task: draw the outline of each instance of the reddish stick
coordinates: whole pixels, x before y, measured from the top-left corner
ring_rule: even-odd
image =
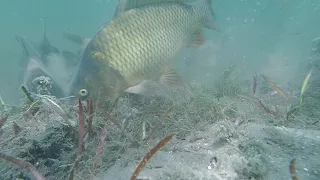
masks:
[[[163,139],[147,153],[137,167],[130,180],[136,180],[137,177],[141,171],[145,166],[146,164],[156,152],[157,152],[167,143],[172,139],[173,135],[174,134],[167,136]]]
[[[12,156],[10,156],[0,152],[0,158],[1,158],[8,161],[9,162],[13,163],[20,166],[22,168],[27,170],[31,172],[36,179],[37,180],[45,180],[45,179],[40,173],[31,163],[23,161],[24,160],[20,160]]]
[[[93,164],[92,171],[94,171],[94,169],[95,169],[101,154],[103,147],[106,137],[107,133],[106,135],[107,131],[107,123],[108,125],[107,121],[106,121],[103,129],[100,136],[99,140],[99,144],[96,152],[95,159]]]
[[[80,98],[78,99],[79,107],[79,128],[78,141],[78,145],[77,158],[75,163],[75,167],[78,168],[79,161],[81,160],[83,151],[84,149],[84,143],[85,127],[85,117],[83,107]]]

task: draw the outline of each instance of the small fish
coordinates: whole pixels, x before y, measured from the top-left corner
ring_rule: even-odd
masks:
[[[264,79],[269,85],[273,90],[274,91],[275,91],[281,96],[288,102],[289,100],[288,95],[287,97],[286,93],[283,92],[277,85],[270,81],[267,77],[262,74],[261,75]]]
[[[305,78],[305,79],[302,85],[301,90],[300,101],[300,105],[302,105],[302,103],[303,99],[302,99],[305,92],[308,86],[308,83],[312,73],[313,69],[312,67],[311,69]]]
[[[253,93],[255,96],[257,85],[257,75],[256,73],[253,79]]]
[[[82,45],[84,42],[84,40],[81,36],[73,34],[68,33],[64,33],[63,36],[63,37],[76,44]]]
[[[78,72],[69,87],[69,94],[75,93],[79,90],[85,88],[93,95],[100,87],[104,88],[104,95],[109,96],[113,94],[127,92],[131,93],[129,88],[135,87],[144,82],[152,81],[162,85],[166,85],[171,87],[174,85],[181,86],[185,86],[185,83],[181,81],[181,77],[172,69],[172,63],[176,56],[184,49],[188,47],[194,46],[198,47],[204,43],[203,28],[213,29],[212,21],[213,17],[212,5],[211,0],[180,0],[163,1],[157,0],[142,1],[132,0],[120,0],[117,10],[116,16],[107,24],[99,30],[86,47],[82,57]],[[153,92],[157,88],[150,88],[149,92]]]
[[[65,33],[63,35],[64,38],[77,45],[80,45],[80,48],[76,54],[69,51],[61,51],[61,55],[66,59],[68,59],[68,62],[72,62],[72,65],[78,64],[82,54],[86,47],[90,41],[92,39],[88,38],[83,38],[80,36],[75,34]]]
[[[63,36],[66,39],[74,43],[75,44],[79,45],[81,46],[80,53],[82,53],[90,41],[92,39],[88,38],[82,38],[81,36],[73,34],[68,33],[64,33]]]

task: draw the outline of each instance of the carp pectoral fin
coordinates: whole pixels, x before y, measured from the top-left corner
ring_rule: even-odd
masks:
[[[129,93],[142,95],[147,96],[160,95],[164,93],[165,91],[165,89],[162,84],[159,83],[155,81],[149,80],[144,80],[139,84],[135,86],[127,88],[125,91],[125,92]]]
[[[190,88],[190,85],[184,81],[182,77],[173,69],[171,67],[167,67],[164,72],[160,77],[158,81],[159,81],[160,84],[163,84],[172,87],[177,87]]]
[[[188,47],[198,47],[204,44],[205,40],[202,30],[203,29],[199,29],[199,30],[195,32],[191,38],[191,42],[189,43]]]
[[[153,80],[145,80],[138,84],[138,85],[130,87],[125,90],[125,92],[130,93],[144,95],[144,96],[161,95],[159,96],[166,94],[166,93],[174,88],[176,88],[184,90],[188,90],[191,88],[189,84],[185,82],[179,74],[174,70],[170,67],[167,67],[157,81]]]
[[[178,73],[173,69],[169,67],[165,69],[164,73],[160,76],[159,81],[159,83],[164,84],[169,86],[173,86],[181,84],[182,79]]]

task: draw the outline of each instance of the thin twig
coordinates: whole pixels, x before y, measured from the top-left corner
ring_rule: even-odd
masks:
[[[74,173],[77,168],[78,170],[79,163],[82,157],[82,156],[84,149],[84,144],[85,126],[85,117],[83,107],[80,98],[78,99],[79,109],[79,118],[78,116],[79,122],[78,140],[77,156],[75,161],[70,171],[68,180],[73,180],[74,178]]]
[[[87,100],[87,104],[89,111],[88,126],[88,128],[87,133],[89,134],[89,138],[93,137],[92,136],[92,125],[94,113],[93,106],[93,101],[91,100]]]
[[[159,130],[164,120],[166,120],[169,115],[172,111],[174,109],[175,105],[173,105],[163,113],[160,118],[157,122],[157,123],[151,131],[151,133],[145,140],[146,143],[149,139],[153,139],[155,134],[158,128]]]
[[[270,109],[263,104],[261,100],[257,98],[255,99],[245,96],[241,95],[236,95],[242,99],[244,99],[248,101],[252,102],[257,105],[257,106],[261,108],[266,112],[277,117],[282,117],[282,114],[281,114]]]
[[[267,77],[262,74],[261,75],[271,88],[275,91],[281,96],[288,102],[289,100],[289,98],[287,94],[279,87],[268,79]]]
[[[96,153],[94,162],[92,167],[92,171],[94,171],[98,163],[98,161],[100,157],[100,155],[102,151],[103,147],[106,137],[107,133],[106,135],[107,131],[107,124],[108,124],[106,120],[104,127],[102,131],[99,139],[99,143]]]
[[[85,127],[85,117],[82,104],[80,99],[80,97],[78,101],[79,105],[79,127],[78,142],[78,146],[77,157],[76,162],[77,162],[75,167],[78,168],[78,164],[80,161],[82,157],[82,155],[84,148],[84,143]]]
[[[125,131],[120,125],[108,112],[104,111],[103,113],[104,113],[105,118],[111,121],[111,123],[117,127],[127,139],[131,141],[131,142],[134,146],[138,146],[139,144],[138,142],[129,137]]]

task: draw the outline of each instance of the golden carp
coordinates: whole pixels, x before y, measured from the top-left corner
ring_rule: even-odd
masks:
[[[71,85],[73,92],[78,91],[80,95],[88,93],[97,95],[98,90],[108,96],[117,93],[121,93],[126,90],[149,81],[157,82],[164,85],[179,85],[183,84],[178,74],[171,68],[171,64],[180,51],[187,47],[198,46],[204,43],[204,38],[202,32],[203,28],[215,29],[212,23],[213,17],[213,13],[211,5],[211,0],[195,0],[191,2],[184,0],[158,0],[142,1],[138,4],[130,3],[126,0],[124,5],[120,0],[117,10],[116,15],[108,24],[101,28],[88,44],[85,49],[82,56],[78,72],[75,76]],[[132,0],[134,3],[139,1]]]

